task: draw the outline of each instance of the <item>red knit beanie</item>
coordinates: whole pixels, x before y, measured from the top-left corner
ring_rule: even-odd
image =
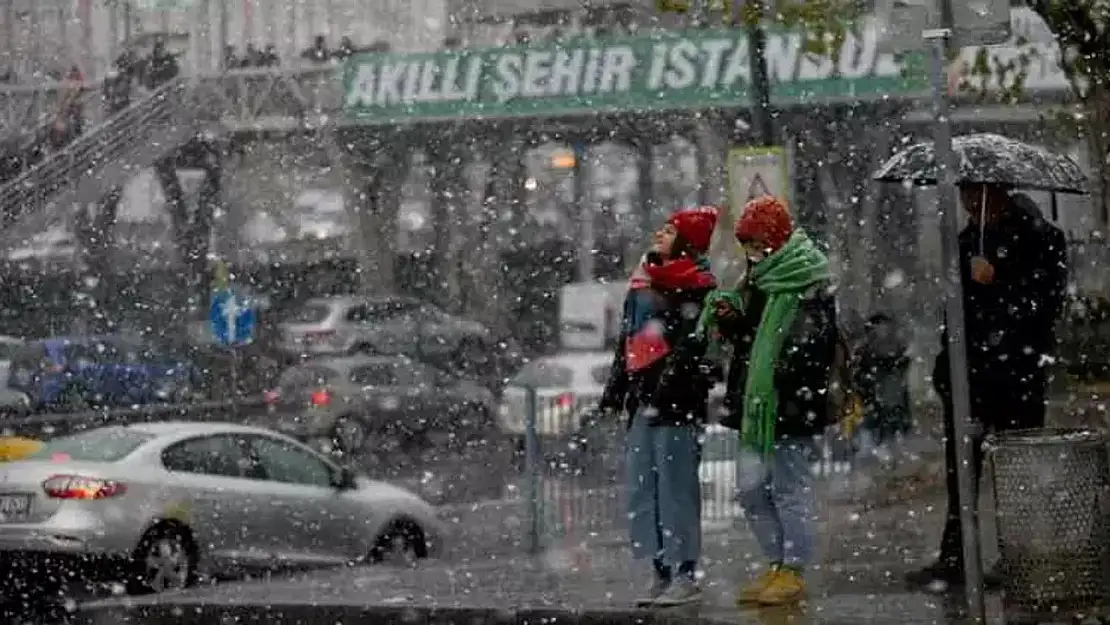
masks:
[[[784,202],[773,196],[763,196],[750,200],[745,206],[743,212],[735,227],[735,235],[738,240],[743,241],[758,239],[764,242],[773,251],[780,249],[789,239],[794,229],[793,221]]]
[[[701,255],[708,251],[719,213],[718,208],[711,206],[702,206],[700,207],[680,210],[671,215],[667,222],[675,228],[679,236],[695,251]]]

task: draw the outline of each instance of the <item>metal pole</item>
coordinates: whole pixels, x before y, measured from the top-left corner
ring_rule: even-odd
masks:
[[[527,525],[526,548],[531,555],[538,555],[541,550],[540,536],[542,523],[539,490],[539,442],[537,428],[537,418],[538,402],[535,388],[529,387],[526,391],[525,420],[525,449],[524,466],[525,478],[524,493],[527,510]]]
[[[232,402],[232,413],[233,421],[238,421],[240,410],[239,402],[240,396],[238,391],[239,387],[238,374],[238,360],[239,356],[238,351],[234,345],[229,346],[231,353],[231,359],[229,376],[232,390],[231,396]]]
[[[574,158],[574,164],[572,172],[573,204],[578,220],[578,235],[579,244],[577,252],[577,278],[579,282],[593,282],[595,275],[594,252],[595,244],[594,213],[592,201],[587,201],[586,178],[587,168],[585,167],[586,149],[582,143],[577,142],[573,144]]]
[[[749,53],[752,95],[753,99],[752,108],[752,127],[761,146],[772,146],[776,145],[771,109],[770,85],[767,65],[766,50],[767,40],[765,31],[758,22],[754,22],[748,26]],[[759,15],[763,15],[764,11],[760,10]]]
[[[219,13],[217,27],[217,33],[218,45],[217,49],[218,59],[218,66],[220,74],[225,74],[228,70],[228,61],[226,52],[229,41],[229,17],[228,0],[216,0],[219,4]]]
[[[945,65],[948,42],[952,32],[948,29],[933,29],[922,33],[930,48],[930,70],[933,93],[935,156],[938,170],[937,209],[943,219],[941,242],[942,265],[946,278],[946,326],[948,341],[954,430],[956,438],[956,461],[965,580],[965,589],[969,615],[980,624],[986,620],[978,531],[977,488],[973,466],[976,427],[970,416],[970,395],[965,338],[965,320],[958,245],[959,229],[956,188],[956,165],[953,153]]]

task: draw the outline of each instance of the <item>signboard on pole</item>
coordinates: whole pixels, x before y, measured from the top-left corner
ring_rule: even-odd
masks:
[[[746,271],[746,265],[742,252],[733,235],[734,226],[747,202],[762,195],[771,195],[787,201],[791,194],[786,151],[780,147],[733,148],[729,153],[727,163],[727,199],[726,214],[722,214],[719,218],[710,249],[710,258],[721,285],[732,288]]]
[[[1004,44],[1011,38],[1011,17],[1010,0],[966,0],[951,3],[953,36],[956,47],[979,46],[990,46]]]
[[[220,344],[227,346],[235,346],[248,344],[252,341],[255,323],[255,312],[253,304],[248,300],[235,293],[230,289],[224,289],[213,294],[209,318],[213,335]]]

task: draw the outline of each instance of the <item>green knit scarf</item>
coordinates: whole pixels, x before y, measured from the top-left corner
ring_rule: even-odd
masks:
[[[785,245],[752,268],[751,283],[766,295],[766,301],[750,353],[744,392],[741,438],[744,443],[758,451],[769,454],[775,443],[775,429],[778,413],[777,395],[774,383],[774,376],[784,344],[796,319],[804,293],[816,284],[830,279],[828,259],[799,227]]]

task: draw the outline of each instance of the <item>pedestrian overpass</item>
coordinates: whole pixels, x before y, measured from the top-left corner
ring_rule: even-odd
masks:
[[[343,66],[247,69],[174,80],[115,116],[89,110],[88,118],[104,120],[81,138],[0,190],[0,208],[7,241],[31,234],[89,204],[97,204],[141,168],[155,166],[171,203],[181,204],[173,167],[200,164],[210,176],[210,196],[195,216],[179,215],[184,257],[192,258],[198,285],[203,274],[212,212],[218,201],[221,171],[233,171],[237,146],[303,137],[332,164],[348,170],[361,228],[352,251],[379,286],[392,287],[393,242],[402,183],[417,151],[435,165],[431,201],[434,222],[448,214],[448,198],[464,192],[460,164],[483,161],[488,168],[486,202],[517,213],[525,195],[523,152],[553,140],[584,150],[601,143],[620,143],[636,154],[641,217],[652,213],[652,147],[679,134],[698,146],[699,201],[720,201],[725,197],[723,156],[727,147],[750,141],[743,119],[749,107],[747,43],[741,31],[698,30],[493,48],[453,50],[414,54],[378,53],[359,55]],[[791,193],[804,221],[832,229],[876,228],[880,200],[867,192],[867,175],[903,131],[899,119],[927,89],[920,59],[910,56],[898,60],[877,50],[877,31],[870,27],[846,39],[839,55],[820,57],[806,54],[799,35],[771,32],[768,49],[777,130],[792,154]],[[50,97],[24,90],[0,90],[0,112],[8,122],[42,109]],[[586,190],[578,174],[573,190],[578,207]],[[436,251],[447,249],[444,229],[436,228]],[[842,238],[884,240],[877,231]],[[916,223],[889,226],[917,231]],[[473,248],[483,250],[489,241],[474,241]]]

